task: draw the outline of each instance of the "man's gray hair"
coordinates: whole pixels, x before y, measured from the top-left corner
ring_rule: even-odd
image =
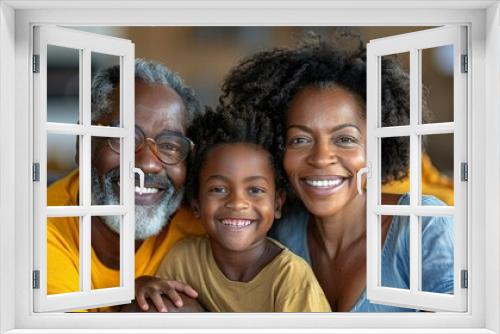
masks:
[[[194,118],[201,113],[200,104],[196,98],[193,90],[185,84],[178,74],[167,68],[162,64],[142,59],[135,59],[135,79],[140,80],[148,84],[166,86],[171,88],[180,96],[184,103],[187,111],[187,127],[191,124]],[[120,76],[120,67],[118,65],[99,70],[93,78],[91,90],[91,106],[92,114],[91,118],[94,123],[107,114],[112,113],[112,102],[109,97],[115,87],[119,84]]]

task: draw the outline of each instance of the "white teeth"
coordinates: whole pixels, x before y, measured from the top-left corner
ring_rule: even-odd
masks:
[[[153,194],[158,192],[160,190],[157,188],[146,188],[146,187],[142,189],[142,193],[140,187],[136,186],[135,189],[135,193],[149,194]]]
[[[334,187],[338,185],[342,182],[342,179],[340,177],[339,179],[331,180],[306,180],[305,182],[309,185],[313,187],[318,187],[325,188]]]
[[[141,192],[141,188],[137,186],[135,186],[135,193],[142,194],[153,194],[158,192],[160,190],[157,188],[150,188],[144,187]],[[120,182],[119,181],[117,182],[118,186],[120,186]]]
[[[242,219],[224,219],[220,221],[222,224],[227,225],[232,227],[236,227],[240,228],[245,227],[251,224],[252,222],[252,220]]]

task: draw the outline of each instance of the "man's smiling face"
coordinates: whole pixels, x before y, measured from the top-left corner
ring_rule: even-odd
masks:
[[[170,217],[178,208],[182,200],[186,173],[186,164],[185,160],[173,165],[168,165],[159,160],[147,144],[135,153],[135,167],[140,168],[145,174],[145,185],[146,191],[140,194],[137,186],[135,191],[136,214],[136,239],[142,240],[158,233],[167,224]],[[185,105],[180,97],[173,89],[158,85],[149,85],[141,81],[136,81],[135,90],[135,124],[144,134],[148,138],[155,138],[166,131],[174,132],[185,136],[187,122]],[[118,204],[120,197],[119,183],[120,155],[112,150],[105,139],[97,141],[92,160],[92,188],[93,204],[100,205],[109,205]],[[119,97],[115,90],[111,97],[114,108],[112,113],[103,117],[99,122],[104,125],[108,125],[118,120],[119,110]],[[119,217],[104,216],[100,218],[113,230],[119,234]]]

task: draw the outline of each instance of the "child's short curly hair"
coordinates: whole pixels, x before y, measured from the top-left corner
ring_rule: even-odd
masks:
[[[366,48],[359,36],[349,35],[349,42],[357,44],[355,48],[347,49],[341,46],[338,38],[337,43],[328,42],[318,36],[314,36],[295,49],[279,48],[254,54],[232,69],[224,81],[219,102],[223,105],[230,105],[237,109],[245,106],[246,109],[265,112],[274,121],[275,137],[272,153],[281,161],[283,157],[282,149],[285,133],[286,115],[289,104],[297,93],[302,89],[309,86],[320,88],[339,87],[346,89],[358,96],[363,112],[362,118],[366,118]],[[382,126],[392,126],[409,124],[410,111],[409,88],[409,75],[402,70],[396,57],[385,57],[382,61]],[[409,137],[404,137],[384,139],[382,153],[382,183],[404,178],[407,174],[409,159]],[[426,110],[425,100],[422,109]]]
[[[186,187],[186,195],[189,202],[198,197],[199,183],[199,174],[205,159],[212,149],[220,144],[229,143],[246,143],[258,145],[268,153],[270,163],[274,171],[274,176],[277,191],[284,189],[284,174],[281,168],[281,162],[270,152],[273,146],[274,134],[271,121],[268,116],[264,113],[242,106],[237,110],[231,107],[224,108],[220,106],[215,111],[209,108],[206,111],[203,115],[195,119],[192,125],[188,130],[188,137],[195,143],[195,147],[190,157],[188,167],[188,175]]]

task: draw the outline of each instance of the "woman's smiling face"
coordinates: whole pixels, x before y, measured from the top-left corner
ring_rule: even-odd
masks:
[[[356,175],[359,170],[366,165],[365,139],[366,129],[365,121],[362,117],[362,103],[360,98],[342,87],[322,88],[307,87],[297,93],[290,105],[287,114],[284,163],[285,171],[297,195],[302,201],[310,213],[318,217],[328,217],[337,213],[357,196],[356,181]]]

